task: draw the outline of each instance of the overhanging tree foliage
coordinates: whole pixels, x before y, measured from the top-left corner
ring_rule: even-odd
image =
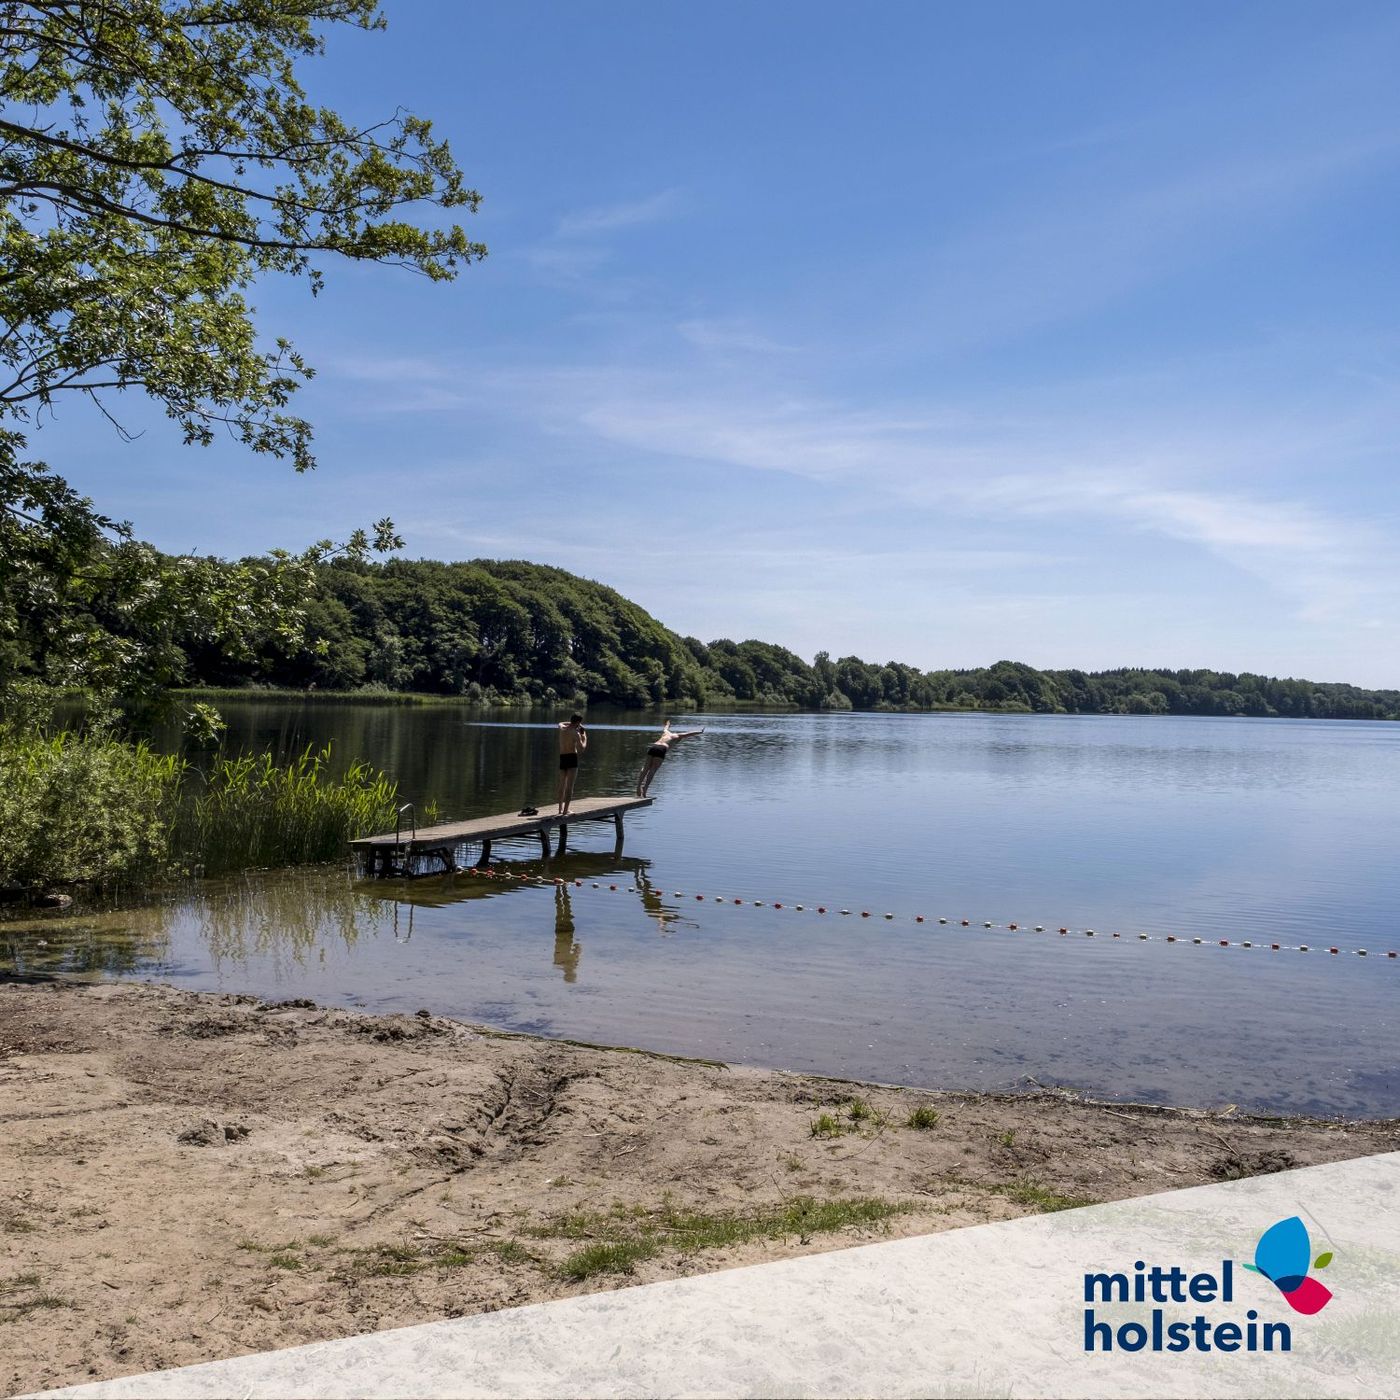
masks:
[[[381,122],[356,123],[310,101],[298,78],[299,64],[323,53],[327,27],[382,28],[377,0],[0,0],[0,517],[6,528],[0,578],[10,603],[0,616],[0,667],[22,630],[56,626],[71,644],[62,667],[76,683],[99,684],[114,670],[153,682],[169,673],[150,651],[134,671],[100,617],[103,598],[129,625],[169,629],[172,608],[213,591],[212,635],[239,636],[229,624],[240,608],[272,609],[291,627],[308,568],[324,550],[271,560],[256,577],[225,571],[211,581],[212,562],[184,563],[162,577],[160,560],[44,468],[24,461],[25,437],[61,396],[84,396],[118,424],[121,393],[138,390],[157,401],[191,444],[208,444],[222,430],[253,450],[289,458],[299,471],[314,466],[309,423],[287,411],[296,388],[313,373],[288,340],[262,341],[245,294],[256,278],[272,272],[306,279],[319,292],[324,258],[337,257],[397,265],[440,281],[486,253],[456,224],[411,219],[410,206],[475,210],[480,201],[427,121],[400,110]]]
[[[243,292],[256,276],[272,272],[308,277],[319,290],[322,254],[397,264],[441,280],[486,252],[459,227],[426,228],[401,216],[409,205],[477,208],[478,200],[427,121],[404,113],[364,126],[309,102],[297,78],[297,61],[323,52],[325,24],[382,27],[377,0],[7,0],[0,4],[0,363],[8,376],[0,392],[0,414],[31,420],[64,391],[104,401],[109,392],[139,387],[160,402],[191,442],[207,442],[222,424],[249,446],[311,465],[309,424],[282,411],[308,368],[286,340],[261,349]]]
[[[187,649],[196,644],[225,655],[231,664],[252,665],[269,646],[302,647],[318,654],[329,644],[301,635],[318,570],[333,559],[359,560],[402,545],[388,519],[338,545],[327,540],[297,554],[279,551],[261,559],[230,562],[213,557],[168,557],[133,537],[128,526],[107,519],[56,477],[33,468],[0,460],[0,487],[8,508],[0,514],[0,721],[43,718],[53,691],[80,687],[136,722],[159,710],[170,689],[188,677]],[[204,706],[193,715],[208,736],[217,718]]]

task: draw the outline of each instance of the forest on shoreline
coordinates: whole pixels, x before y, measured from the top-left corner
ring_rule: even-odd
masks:
[[[802,709],[912,711],[964,709],[1035,713],[1161,714],[1351,719],[1400,719],[1400,691],[1203,669],[1042,670],[1010,660],[975,669],[922,670],[896,661],[876,662],[819,653],[810,664],[779,645],[756,640],[704,642],[679,635],[611,588],[560,569],[521,561],[336,561],[320,569],[303,607],[301,635],[291,646],[272,633],[252,653],[234,659],[195,635],[174,637],[186,657],[184,684],[191,687],[268,688],[369,695],[405,692],[504,704],[600,703],[685,708],[738,703]]]

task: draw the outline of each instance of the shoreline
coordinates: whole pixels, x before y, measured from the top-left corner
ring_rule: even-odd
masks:
[[[422,691],[305,690],[290,687],[179,687],[171,693],[186,699],[234,703],[254,701],[340,705],[379,705],[404,708],[445,705],[484,710],[555,714],[586,706],[640,714],[706,714],[715,716],[760,714],[829,716],[840,715],[1009,715],[1033,717],[1132,719],[1266,720],[1297,720],[1339,723],[1400,723],[1400,716],[1317,716],[1284,714],[1208,713],[1185,711],[1138,712],[1082,709],[1034,709],[1024,705],[970,706],[946,702],[924,705],[812,708],[793,702],[728,699],[712,705],[689,699],[674,699],[658,704],[630,705],[611,699],[590,700],[586,697],[546,700],[525,696],[484,699]]]
[[[16,1393],[199,1361],[1301,1166],[1400,1148],[1400,1121],[1294,1119],[1082,1100],[1064,1093],[999,1094],[927,1091],[720,1065],[626,1048],[607,1049],[482,1028],[431,1015],[382,1015],[135,983],[0,979],[0,1235],[6,1250],[0,1285],[1,1390]]]

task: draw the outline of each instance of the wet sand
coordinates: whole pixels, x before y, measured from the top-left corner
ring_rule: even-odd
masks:
[[[1086,1102],[1066,1094],[943,1094],[744,1069],[498,1033],[431,1016],[383,1016],[138,985],[0,981],[0,1388],[9,1393],[184,1364],[863,1243],[1400,1148],[1400,1124],[1325,1122]]]

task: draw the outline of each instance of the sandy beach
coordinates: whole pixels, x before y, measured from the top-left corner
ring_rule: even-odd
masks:
[[[0,1388],[8,1393],[188,1363],[913,1234],[1400,1148],[1400,1124],[1323,1122],[1085,1102],[1066,1094],[976,1095],[869,1086],[493,1032],[430,1016],[384,1016],[139,985],[9,981],[0,985]]]

